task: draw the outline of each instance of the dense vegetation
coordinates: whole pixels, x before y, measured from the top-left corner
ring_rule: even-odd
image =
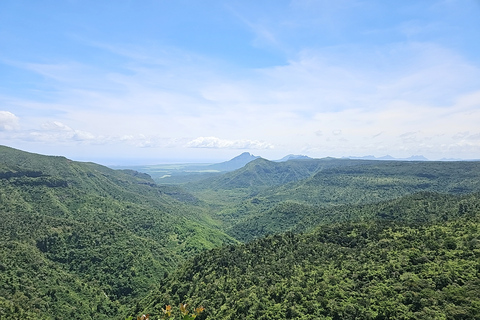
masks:
[[[336,159],[307,159],[278,162],[257,159],[235,171],[181,178],[182,184],[157,185],[149,175],[132,170],[114,170],[92,163],[80,163],[61,157],[42,156],[0,146],[0,319],[123,319],[145,313],[157,320],[165,306],[187,302],[191,306],[205,306],[205,310],[197,319],[472,319],[480,318],[479,250],[480,162],[403,162]]]
[[[197,205],[198,200],[177,188],[156,186],[149,176],[134,171],[115,171],[95,164],[74,162],[62,157],[49,157],[27,153],[1,146],[0,155],[0,287],[1,305],[0,318],[9,313],[20,314],[33,312],[32,319],[69,317],[85,319],[100,317],[117,318],[136,298],[146,294],[151,286],[162,278],[165,272],[170,272],[186,257],[201,251],[235,241],[220,230],[207,215],[205,209]]]
[[[440,222],[445,221],[446,217],[455,215],[461,207],[465,207],[476,198],[477,194],[459,195],[442,194],[427,192],[421,192],[391,200],[387,200],[376,203],[359,205],[347,204],[327,207],[313,206],[291,201],[286,201],[276,205],[270,210],[242,220],[228,230],[236,238],[244,242],[267,235],[290,231],[298,233],[311,230],[317,226],[340,222],[366,222],[376,220],[394,221],[408,223]]]
[[[158,291],[143,301],[142,306],[154,314],[159,314],[161,306],[167,301],[185,301],[205,305],[204,319],[480,319],[480,199],[476,196],[461,201],[454,212],[447,210],[443,218],[448,220],[429,223],[400,223],[389,220],[375,220],[368,222],[333,224],[322,226],[307,234],[282,233],[241,245],[222,247],[197,256],[168,278],[163,281]],[[415,210],[411,210],[408,214],[414,221],[417,214],[428,219],[421,205]],[[367,206],[363,210],[376,210]],[[434,205],[426,199],[424,203]]]
[[[245,241],[269,234],[291,230],[305,230],[319,223],[355,220],[360,218],[352,206],[379,203],[409,195],[425,192],[435,194],[465,195],[474,192],[480,192],[480,162],[411,162],[338,159],[318,159],[294,160],[279,163],[260,159],[248,163],[244,168],[213,178],[187,184],[183,186],[197,197],[212,205],[211,210],[215,218],[223,222],[224,228],[229,234],[240,240]],[[396,208],[387,209],[394,212]],[[364,214],[365,219],[371,218]]]

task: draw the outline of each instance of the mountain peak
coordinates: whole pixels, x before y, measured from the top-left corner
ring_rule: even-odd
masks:
[[[311,159],[313,159],[305,155],[300,155],[290,154],[278,160],[275,161],[278,162],[283,162],[291,160]]]
[[[251,159],[253,160],[260,157],[256,156],[255,156],[248,152],[244,152],[239,155],[228,161],[233,161],[245,159]]]
[[[256,159],[260,158],[259,156],[255,156],[248,152],[243,152],[243,153],[239,155],[228,161],[208,166],[208,168],[220,171],[232,171],[240,168],[244,166],[248,163]]]
[[[422,155],[414,155],[410,157],[405,159],[405,160],[414,161],[426,161],[430,160],[428,159]]]

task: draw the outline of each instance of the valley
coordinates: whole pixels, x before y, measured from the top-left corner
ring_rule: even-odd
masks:
[[[43,156],[0,145],[0,319],[97,319],[123,319],[149,312],[153,319],[161,319],[165,305],[187,303],[192,307],[202,305],[206,310],[196,319],[477,319],[480,315],[480,161],[382,161],[378,160],[292,157],[273,162],[247,153],[222,164],[118,168],[114,169],[92,163],[73,161],[60,156]]]

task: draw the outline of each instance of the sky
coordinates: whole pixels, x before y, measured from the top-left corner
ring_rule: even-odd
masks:
[[[372,155],[378,157],[390,155],[399,159],[421,154],[429,159],[480,159],[480,0],[409,0],[401,1],[367,0],[201,0],[42,0],[0,0],[0,144],[35,153],[65,156],[74,160],[95,162],[107,165],[226,161],[246,151],[273,161],[294,153],[316,158]]]

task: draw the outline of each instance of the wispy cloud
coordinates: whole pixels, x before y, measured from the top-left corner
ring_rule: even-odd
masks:
[[[273,145],[268,143],[255,140],[230,140],[220,139],[216,137],[199,137],[187,143],[187,147],[192,148],[209,148],[220,149],[224,148],[229,149],[270,149],[274,147]]]
[[[121,154],[123,146],[147,149],[220,149],[260,149],[268,153],[308,153],[312,156],[391,153],[398,158],[420,153],[430,158],[441,157],[446,153],[462,153],[465,158],[480,153],[477,136],[480,119],[480,66],[474,57],[463,52],[460,43],[451,46],[453,30],[444,21],[433,6],[446,6],[442,1],[425,4],[386,4],[380,1],[369,2],[349,0],[335,2],[297,0],[289,2],[249,4],[238,2],[225,11],[226,17],[207,23],[231,23],[232,30],[241,29],[243,38],[234,43],[241,49],[232,59],[209,54],[200,41],[195,46],[185,42],[176,46],[166,37],[143,39],[115,37],[96,38],[80,33],[71,39],[82,54],[58,54],[52,59],[44,52],[30,56],[1,55],[0,64],[15,74],[27,74],[30,82],[17,79],[15,83],[33,84],[20,90],[14,87],[0,91],[0,134],[4,141],[36,141],[51,145],[114,145]],[[275,52],[278,60],[246,68],[248,56],[245,52],[259,54]],[[398,5],[403,14],[388,11]],[[1,87],[15,82],[4,78]],[[228,44],[219,42],[219,50]]]
[[[258,2],[258,7],[256,11],[252,12],[250,7],[249,10],[241,10],[241,8],[230,5],[225,6],[232,15],[234,17],[244,24],[253,35],[252,45],[260,47],[272,47],[276,49],[282,49],[283,45],[279,40],[277,35],[275,34],[276,30],[273,25],[270,25],[270,22],[265,19],[265,15],[257,14],[263,11],[262,5]]]
[[[101,67],[90,66],[89,72],[83,73],[77,68],[47,67],[54,91],[52,98],[55,103],[31,104],[31,110],[56,109],[63,112],[43,122],[50,124],[39,128],[25,128],[29,133],[16,137],[40,141],[69,141],[86,144],[121,143],[147,148],[165,148],[182,145],[192,148],[271,149],[273,145],[287,149],[306,148],[339,156],[353,148],[369,148],[369,154],[381,146],[398,150],[399,143],[408,145],[412,140],[394,140],[403,133],[420,131],[429,136],[441,129],[452,136],[464,126],[472,128],[478,116],[479,93],[466,91],[479,84],[480,74],[477,68],[459,57],[435,46],[412,44],[411,48],[401,45],[402,50],[388,57],[389,62],[400,60],[400,56],[409,57],[407,67],[400,69],[386,69],[371,60],[366,61],[372,65],[352,66],[354,57],[335,57],[338,50],[304,51],[287,65],[228,74],[234,67],[224,72],[220,66],[206,69],[195,64],[159,66],[132,60],[125,72],[106,73]],[[363,140],[382,132],[381,140],[374,148]],[[440,53],[444,56],[437,62],[424,63],[428,56]],[[226,140],[211,137],[225,136],[227,132],[236,139]],[[333,140],[340,132],[344,141]],[[383,49],[384,55],[394,47],[388,46]],[[254,137],[261,137],[270,143],[261,142]],[[71,85],[76,77],[79,86]],[[32,123],[26,114],[25,123]],[[70,123],[60,129],[58,124]],[[179,73],[191,75],[187,79]],[[191,136],[204,137],[192,140]],[[405,145],[404,152],[411,151]],[[17,107],[23,103],[17,100]],[[31,71],[41,72],[36,68]]]

